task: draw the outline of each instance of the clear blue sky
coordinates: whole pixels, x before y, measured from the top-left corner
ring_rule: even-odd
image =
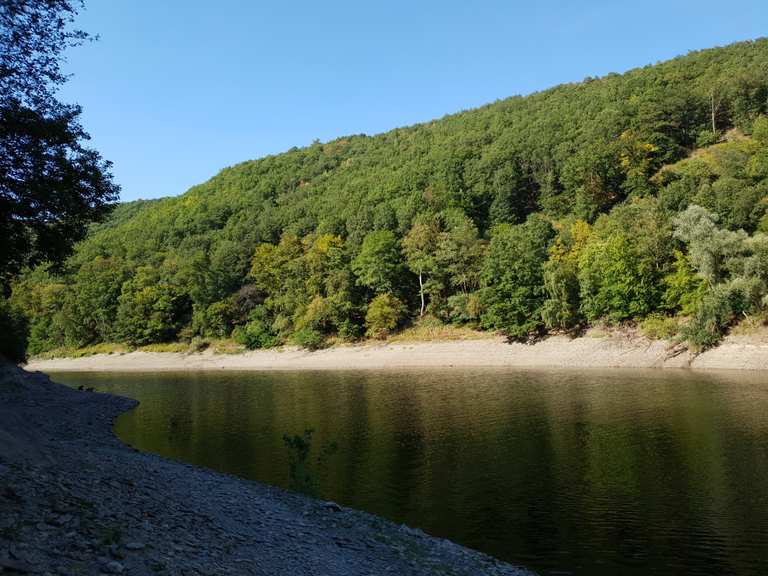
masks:
[[[114,163],[114,172],[125,200],[180,194],[228,165],[352,133],[373,134],[561,83],[625,70],[700,49],[768,35],[768,2],[764,0],[711,0],[457,1],[368,1],[89,0],[79,20],[79,26],[102,37],[99,42],[71,50],[67,69],[75,76],[61,92],[64,99],[84,106],[83,124],[93,137],[92,144]]]

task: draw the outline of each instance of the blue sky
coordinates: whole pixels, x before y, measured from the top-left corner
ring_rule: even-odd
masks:
[[[89,0],[77,24],[102,39],[71,51],[67,68],[74,76],[61,92],[63,99],[84,106],[83,123],[92,136],[92,144],[114,163],[114,174],[126,200],[179,194],[235,163],[352,133],[373,134],[562,83],[625,70],[700,49],[768,35],[768,3],[764,0],[675,0],[495,1],[339,1],[133,0]]]

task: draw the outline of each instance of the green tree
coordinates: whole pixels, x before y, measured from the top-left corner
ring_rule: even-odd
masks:
[[[83,264],[72,278],[73,282],[70,287],[63,295],[63,311],[67,343],[80,346],[103,342],[113,341],[119,337],[115,324],[119,298],[124,284],[130,277],[133,271],[121,258],[100,256]]]
[[[48,260],[59,261],[68,254],[73,244],[84,236],[88,222],[101,218],[112,202],[117,199],[118,187],[112,182],[109,162],[104,161],[96,151],[83,146],[88,137],[79,122],[80,108],[57,101],[56,92],[68,77],[61,70],[64,49],[81,43],[89,38],[86,33],[71,27],[79,4],[68,0],[5,0],[0,5],[0,238],[0,287],[6,293],[12,276],[25,266]]]
[[[386,293],[376,296],[371,302],[368,307],[365,319],[368,336],[374,338],[385,338],[396,329],[403,319],[406,309],[405,305],[393,295]]]
[[[579,259],[592,233],[592,227],[582,220],[577,220],[568,226],[560,226],[559,234],[549,251],[549,258],[545,264],[543,280],[547,298],[542,308],[542,318],[547,328],[554,329],[570,329],[576,326],[582,321],[579,277]]]
[[[616,207],[608,214],[601,216],[595,224],[593,231],[579,258],[579,277],[581,310],[588,321],[592,322],[604,317],[616,322],[645,316],[660,305],[662,293],[662,279],[669,270],[671,257],[669,248],[672,238],[671,228],[665,212],[654,197],[633,200]]]
[[[523,224],[515,226],[504,224],[494,228],[486,256],[483,271],[483,290],[484,310],[481,320],[484,327],[503,331],[512,338],[521,339],[540,331],[543,325],[541,311],[546,296],[543,285],[543,267],[547,258],[549,246],[555,232],[549,222],[534,214]]]
[[[357,277],[358,283],[371,289],[378,294],[389,292],[394,292],[401,287],[405,270],[398,240],[394,233],[388,230],[377,230],[366,235],[363,241],[360,252],[352,263],[352,269]]]
[[[402,244],[408,266],[418,277],[420,302],[420,316],[424,315],[426,305],[425,296],[427,289],[425,278],[438,272],[438,262],[435,256],[435,249],[440,232],[436,219],[430,215],[423,215],[417,219],[403,240]]]
[[[180,329],[190,321],[191,303],[187,295],[163,275],[163,271],[152,267],[143,267],[136,270],[136,275],[124,283],[118,303],[116,324],[121,337],[127,342],[133,345],[142,345],[175,340]]]
[[[745,254],[747,233],[740,231],[735,232],[718,228],[717,223],[718,217],[700,206],[692,205],[674,219],[674,236],[685,243],[688,247],[688,252],[691,263],[700,275],[712,286],[726,278],[735,259]]]

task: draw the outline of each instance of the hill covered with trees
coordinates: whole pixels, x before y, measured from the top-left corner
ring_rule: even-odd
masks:
[[[82,346],[102,342],[124,342],[131,345],[231,336],[252,349],[291,342],[315,348],[331,337],[343,340],[385,336],[426,313],[448,323],[473,325],[524,340],[554,330],[577,330],[593,322],[641,321],[661,335],[677,334],[699,348],[714,344],[738,318],[763,313],[768,284],[768,39],[697,52],[645,68],[562,86],[524,97],[514,97],[438,120],[373,136],[356,135],[233,166],[178,197],[119,205],[108,220],[93,227],[63,267],[37,266],[15,280],[11,301],[29,320],[29,351],[34,354],[64,346]]]

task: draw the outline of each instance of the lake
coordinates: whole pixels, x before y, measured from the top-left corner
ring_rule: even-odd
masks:
[[[119,417],[115,430],[120,438],[139,449],[267,483],[289,487],[289,454],[282,437],[313,429],[313,455],[335,442],[339,447],[318,465],[314,457],[312,472],[322,497],[416,527],[545,574],[609,575],[684,574],[768,574],[768,379],[763,375],[656,370],[528,371],[452,369],[416,371],[128,373],[56,373],[53,379],[74,386],[82,384],[140,400],[140,407]]]

